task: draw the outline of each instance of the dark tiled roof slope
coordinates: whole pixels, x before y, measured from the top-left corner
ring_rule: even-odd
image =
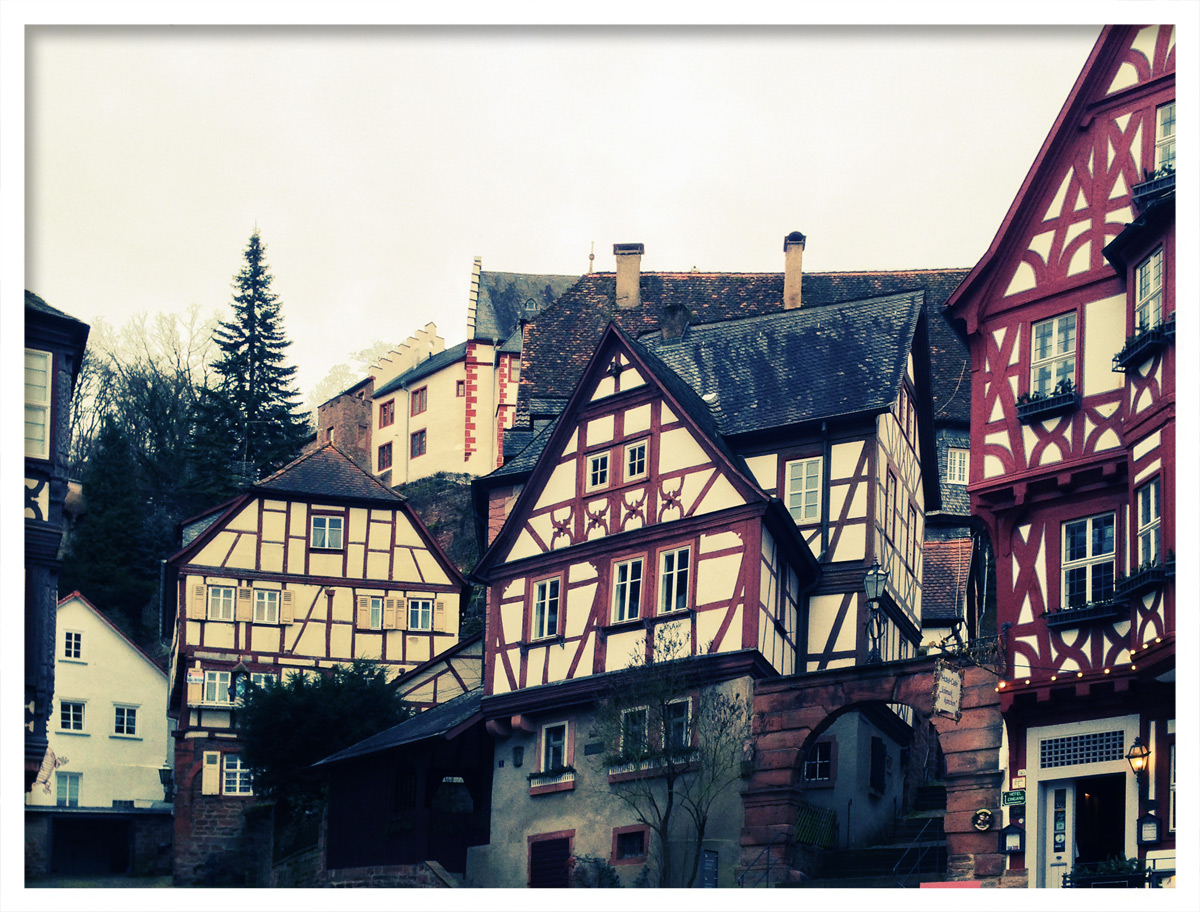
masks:
[[[49,305],[37,295],[29,290],[25,290],[25,308],[46,315],[52,316],[82,324],[82,321]]]
[[[498,342],[507,340],[518,327],[522,309],[526,301],[532,300],[539,310],[551,304],[579,281],[580,276],[546,275],[481,271],[476,311],[474,339]]]
[[[298,495],[322,499],[338,499],[367,500],[392,503],[403,502],[405,498],[393,491],[364,470],[333,444],[327,444],[299,458],[253,486],[251,490],[265,493]]]
[[[945,480],[947,472],[948,452],[950,447],[969,449],[970,445],[969,433],[965,428],[960,431],[939,431],[937,437],[937,453],[939,469],[939,476],[942,480],[941,488],[942,498],[941,512],[965,517],[971,515],[969,495],[965,484],[950,483]]]
[[[966,345],[952,327],[943,312],[943,307],[949,296],[967,274],[968,270],[946,270],[930,275],[924,286],[930,351],[931,387],[934,424],[950,423],[969,424],[971,382],[969,352]]]
[[[447,366],[465,358],[467,343],[463,342],[453,347],[434,354],[427,358],[419,364],[389,381],[372,394],[373,399],[390,393],[402,387],[407,387],[419,380]]]
[[[925,541],[923,546],[922,619],[923,624],[946,624],[960,617],[959,607],[965,596],[972,551],[972,541],[969,537],[944,541]]]
[[[914,293],[792,310],[760,317],[689,327],[680,341],[665,342],[658,333],[639,340],[706,401],[715,394],[711,409],[721,433],[728,436],[785,427],[805,422],[887,409],[898,395],[922,304],[922,294]]]
[[[390,749],[447,733],[479,712],[483,690],[482,685],[438,706],[434,707],[317,762],[314,766],[330,764]]]
[[[783,273],[642,273],[640,285],[642,305],[633,309],[615,308],[615,273],[598,273],[587,275],[526,327],[517,415],[518,425],[530,416],[530,395],[545,400],[567,400],[609,321],[613,321],[634,339],[659,328],[659,316],[667,303],[684,303],[689,309],[692,326],[782,311]],[[927,307],[938,310],[968,270],[960,269],[871,272],[806,273],[802,280],[802,309],[911,291],[925,291]],[[958,368],[935,369],[934,373],[958,376]],[[949,338],[934,347],[950,352]]]

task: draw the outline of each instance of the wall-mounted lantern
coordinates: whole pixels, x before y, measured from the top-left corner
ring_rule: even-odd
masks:
[[[512,762],[514,767],[519,768],[523,765],[524,747],[519,745],[512,748]]]
[[[1148,763],[1151,752],[1149,747],[1142,743],[1140,736],[1135,738],[1125,756],[1140,784],[1144,781],[1148,768]]]
[[[864,590],[868,600],[869,614],[867,621],[867,631],[869,646],[866,664],[876,664],[882,661],[879,643],[882,632],[882,619],[879,609],[879,602],[885,590],[887,575],[876,559],[864,576]]]
[[[160,782],[164,791],[164,802],[173,802],[174,793],[175,789],[173,779],[173,769],[165,762],[159,771]]]

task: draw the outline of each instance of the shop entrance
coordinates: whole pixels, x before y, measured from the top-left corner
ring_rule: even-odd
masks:
[[[1042,858],[1040,886],[1054,888],[1062,886],[1062,877],[1071,871],[1074,865],[1098,862],[1124,854],[1126,777],[1120,773],[1047,782],[1042,785]]]

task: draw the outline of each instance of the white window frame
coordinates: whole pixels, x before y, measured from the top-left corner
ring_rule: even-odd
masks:
[[[55,772],[56,780],[56,807],[79,807],[82,773],[77,771],[64,771],[60,770]]]
[[[570,733],[570,721],[561,721],[547,724],[541,727],[540,738],[539,772],[547,773],[563,769],[568,767],[570,753],[568,749]],[[562,737],[557,749],[561,752],[561,763],[555,765],[550,763],[551,746],[548,734],[553,730],[562,728]]]
[[[27,348],[24,355],[24,400],[25,408],[24,455],[29,458],[48,459],[50,454],[51,424],[51,381],[53,370],[53,357],[51,353]],[[30,429],[40,430],[40,440],[36,433],[31,438]],[[39,375],[43,380],[38,382]]]
[[[1049,319],[1033,323],[1031,328],[1030,359],[1030,393],[1045,396],[1053,395],[1060,382],[1070,379],[1073,387],[1078,387],[1076,383],[1078,336],[1078,318],[1076,312],[1072,311]],[[1038,345],[1039,335],[1048,340],[1049,344],[1039,355]]]
[[[250,682],[252,686],[259,687],[265,687],[279,678],[276,674],[269,672],[250,672]]]
[[[642,616],[641,612],[645,591],[645,557],[638,556],[614,563],[612,580],[613,594],[611,619],[614,624],[638,619]],[[633,575],[636,567],[636,577]],[[637,604],[631,605],[635,600]]]
[[[72,661],[84,661],[82,654],[82,631],[64,630],[62,658]]]
[[[409,631],[431,631],[433,627],[433,617],[434,603],[433,599],[414,599],[407,600],[408,622],[407,626]]]
[[[210,621],[235,621],[236,587],[230,586],[208,586],[207,591],[206,619]],[[227,601],[223,594],[227,593]]]
[[[1162,556],[1161,543],[1161,478],[1154,478],[1137,489],[1135,506],[1137,519],[1137,566],[1161,563]]]
[[[1109,565],[1108,598],[1113,594],[1112,585],[1115,574],[1116,542],[1116,519],[1114,511],[1063,522],[1061,536],[1061,601],[1063,607],[1081,607],[1085,604],[1101,600],[1097,596],[1094,571],[1105,564]],[[1068,530],[1081,524],[1085,524],[1085,555],[1073,559],[1068,559]],[[1083,570],[1086,579],[1084,603],[1071,604],[1068,579],[1072,571]],[[1095,551],[1095,523],[1106,520],[1112,523],[1111,549],[1107,551]]]
[[[220,705],[228,705],[232,704],[234,697],[232,690],[231,672],[220,670],[206,670],[202,703]],[[225,699],[220,699],[223,691]]]
[[[278,625],[280,621],[280,612],[281,594],[279,590],[265,589],[254,589],[253,623],[260,624]]]
[[[585,490],[589,491],[602,490],[609,486],[611,474],[611,457],[608,451],[591,454],[587,457],[586,482]]]
[[[966,485],[969,480],[969,462],[970,452],[968,448],[952,446],[947,448],[947,464],[946,479],[947,483]]]
[[[248,766],[239,754],[228,752],[223,755],[222,784],[222,793],[226,795],[243,796],[253,795],[252,777]]]
[[[1163,248],[1160,246],[1137,266],[1135,272],[1135,296],[1134,331],[1138,332],[1156,327],[1162,323],[1163,273],[1164,269]]]
[[[820,740],[813,745],[810,754],[805,757],[802,768],[802,776],[805,782],[830,782],[833,778],[833,742],[829,740]],[[820,775],[823,766],[826,775]],[[825,753],[824,757],[819,756],[819,753]]]
[[[685,698],[668,702],[664,708],[662,723],[663,731],[661,732],[663,752],[682,751],[690,750],[693,744],[692,731],[692,702],[690,696]],[[676,720],[672,718],[671,713],[672,707],[685,705],[684,722],[684,743],[677,746],[672,743],[672,726]]]
[[[80,700],[69,700],[61,699],[60,703],[59,716],[59,731],[66,732],[85,732],[86,716],[86,701]],[[68,707],[72,708],[68,716]]]
[[[1155,170],[1162,171],[1165,167],[1173,170],[1175,166],[1176,104],[1174,100],[1159,106],[1156,110],[1155,147]]]
[[[384,598],[379,596],[368,596],[368,625],[367,629],[375,630],[379,630],[383,629],[384,604]]]
[[[794,521],[799,525],[819,522],[821,518],[822,502],[822,456],[786,461],[784,469],[784,479],[786,498],[786,505]]]
[[[623,468],[625,481],[637,480],[647,477],[649,465],[649,449],[647,440],[642,440],[626,445]],[[640,470],[634,467],[640,465]]]
[[[640,715],[640,732],[637,733],[641,742],[640,749],[638,755],[644,755],[650,751],[649,736],[650,732],[648,707],[643,705],[622,710],[621,714],[619,751],[622,757],[633,759],[625,739],[631,730],[626,720],[636,715]]]
[[[690,606],[690,583],[692,566],[690,545],[660,552],[659,559],[658,592],[657,605],[659,614],[663,615],[687,611]],[[686,555],[684,566],[680,567],[679,555]],[[679,604],[680,594],[684,604]],[[672,566],[668,570],[668,562]]]
[[[311,517],[310,524],[310,544],[313,549],[334,551],[344,549],[344,517],[325,514],[316,514]]]
[[[137,720],[138,705],[114,703],[114,720],[113,735],[123,737],[138,737]]]
[[[557,637],[562,618],[562,591],[561,580],[558,576],[534,582],[531,625],[531,639],[537,640]],[[553,605],[552,615],[554,622],[552,628],[549,622],[551,615],[549,609]]]

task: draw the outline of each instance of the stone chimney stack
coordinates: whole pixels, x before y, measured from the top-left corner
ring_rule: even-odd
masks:
[[[783,301],[785,309],[797,309],[801,306],[802,262],[806,239],[804,235],[797,231],[793,231],[784,238],[785,263]]]
[[[616,260],[616,279],[615,302],[618,309],[631,309],[640,307],[640,265],[641,257],[644,252],[644,245],[640,243],[630,243],[626,244],[614,244],[613,249]]]

